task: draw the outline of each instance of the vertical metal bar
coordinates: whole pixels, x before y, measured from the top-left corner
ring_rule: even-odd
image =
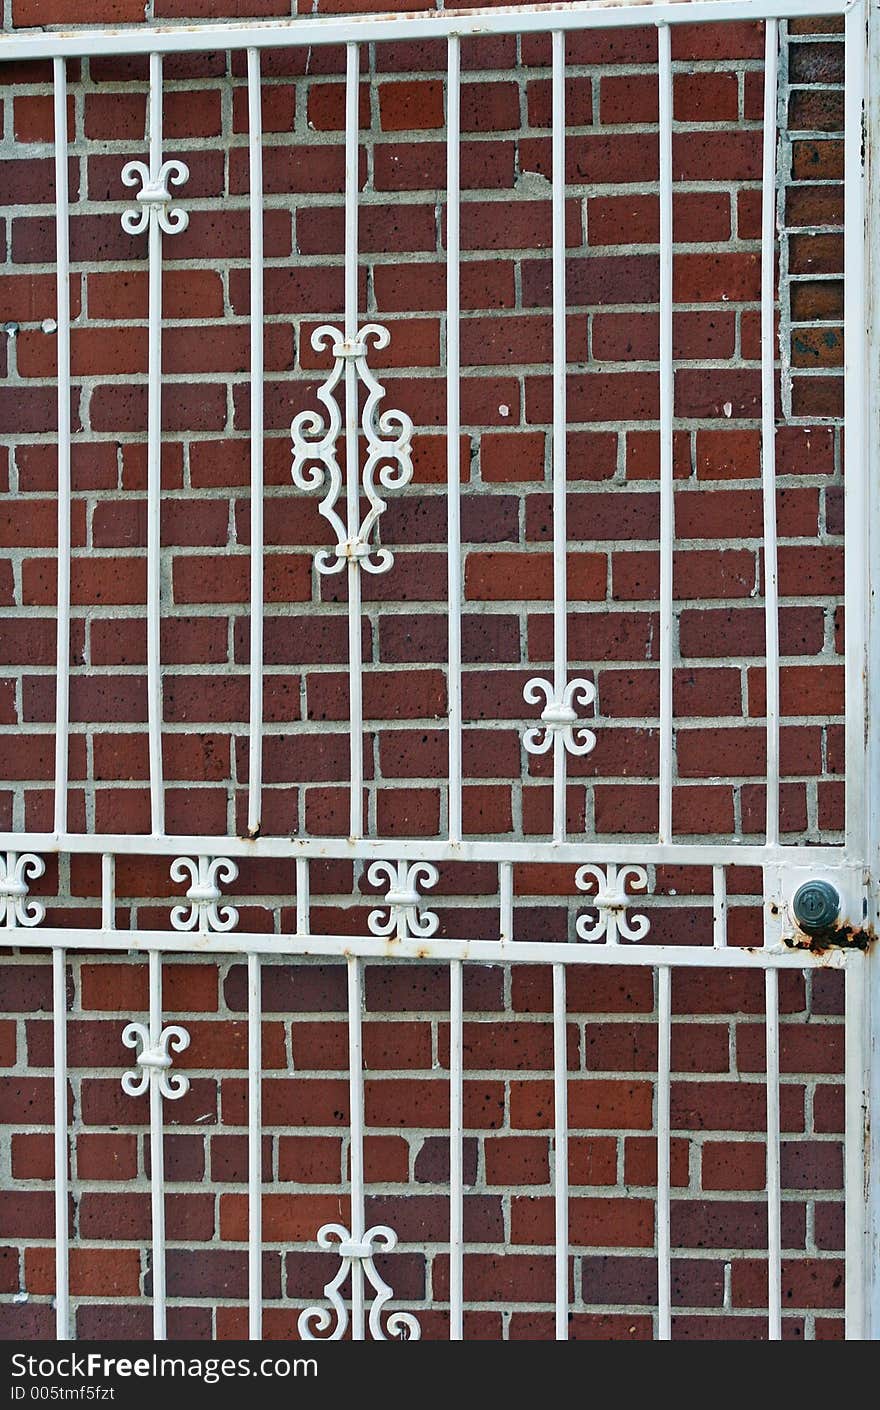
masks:
[[[308,934],[310,921],[310,901],[309,868],[308,858],[298,857],[295,864],[296,878],[296,933],[300,936]]]
[[[56,947],[52,952],[53,972],[53,1058],[54,1116],[55,1249],[56,1315],[56,1339],[63,1340],[70,1339],[69,1291],[68,1163],[67,1038],[66,950]]]
[[[555,1123],[554,1146],[555,1258],[555,1340],[568,1340],[569,1291],[568,1282],[569,1222],[568,1207],[568,1068],[566,1038],[566,973],[564,964],[553,964],[554,1116]]]
[[[565,211],[565,37],[564,31],[553,31],[552,36],[552,329],[553,355],[553,427],[552,431],[554,595],[553,617],[554,653],[554,699],[560,703],[567,683],[567,470],[566,451],[567,415],[566,388],[567,356],[566,344]],[[566,757],[563,731],[556,729],[553,738],[553,836],[556,841],[564,841],[566,829]]]
[[[671,1076],[671,967],[658,966],[658,1051],[657,1104],[657,1267],[658,1289],[658,1340],[671,1340],[671,1256],[670,1233],[670,1098]]]
[[[115,928],[115,857],[111,854],[102,854],[102,930],[111,930]]]
[[[249,1251],[249,1340],[260,1340],[262,1336],[262,1202],[261,1103],[262,1059],[261,1043],[262,1017],[261,988],[261,960],[258,954],[250,953],[247,960],[248,986],[248,1217]]]
[[[766,685],[766,840],[768,845],[779,844],[779,645],[775,443],[775,288],[776,180],[776,120],[778,57],[778,28],[776,19],[766,19],[765,24],[762,209],[761,301],[762,464]]]
[[[765,988],[767,1125],[766,1144],[766,1176],[768,1227],[768,1320],[770,1340],[781,1340],[781,1210],[780,1141],[779,1046],[778,970],[768,968],[765,972]]]
[[[872,1263],[877,1254],[876,1235],[869,1222],[872,1196],[870,1154],[871,1061],[869,1005],[867,991],[874,957],[847,956],[845,976],[845,1271],[845,1334],[847,1340],[870,1340],[875,1331],[871,1289],[876,1276]]]
[[[359,52],[357,43],[348,42],[346,46],[345,169],[344,334],[348,344],[356,340],[358,316],[358,176],[359,136]],[[347,568],[349,607],[350,784],[350,834],[355,838],[363,836],[363,726],[360,568],[356,559],[349,556]],[[358,390],[357,371],[354,359],[347,356],[345,363],[345,425],[347,533],[351,544],[358,538],[360,520],[360,476],[358,440]]]
[[[658,26],[660,233],[660,378],[660,694],[659,841],[668,843],[672,835],[673,709],[672,686],[674,494],[673,461],[674,377],[673,364],[673,214],[672,191],[672,126],[673,106],[670,29],[666,23]]]
[[[727,898],[726,871],[724,865],[714,865],[713,870],[713,945],[717,948],[723,948],[727,946]]]
[[[350,956],[347,962],[348,969],[350,1130],[350,1212],[352,1241],[356,1244],[362,1242],[365,1226],[364,1169],[363,1165],[364,1109],[362,1041],[362,961]],[[357,1257],[351,1264],[352,1310],[352,1340],[363,1342],[365,1335],[363,1262]]]
[[[162,725],[162,697],[160,643],[161,619],[161,407],[162,385],[162,234],[158,218],[158,208],[150,208],[148,244],[148,382],[147,471],[147,673],[151,816],[153,835],[164,834],[164,798],[161,733]],[[150,178],[156,179],[162,164],[162,55],[155,52],[150,55],[149,128]]]
[[[71,436],[69,217],[67,104],[66,66],[63,58],[53,60],[56,223],[57,419],[58,490],[57,603],[54,829],[57,835],[67,831],[67,811],[69,724],[70,581],[71,534],[70,521],[71,478],[70,441]]]
[[[844,324],[845,524],[845,677],[846,843],[856,859],[863,861],[867,821],[866,734],[868,664],[867,659],[868,571],[869,557],[867,471],[867,400],[865,349],[866,288],[865,239],[866,201],[862,144],[866,92],[865,13],[858,4],[845,15],[845,103]]]
[[[251,836],[258,835],[261,819],[263,696],[263,446],[264,433],[263,388],[264,364],[263,335],[263,213],[262,132],[260,53],[251,47],[247,52],[249,138],[250,240],[250,430],[251,508],[250,596],[250,663],[248,831]]]
[[[513,938],[513,869],[511,863],[501,862],[499,866],[499,902],[500,924],[500,939],[504,942],[511,942]]]
[[[460,460],[460,40],[453,34],[448,40],[447,123],[446,391],[447,395],[447,539],[448,603],[448,812],[450,841],[461,840],[462,815],[461,597]]]
[[[877,377],[864,374],[880,365],[880,321],[876,298],[868,295],[876,289],[880,263],[880,176],[878,172],[878,148],[880,141],[880,95],[877,90],[880,73],[880,18],[875,7],[859,4],[854,15],[861,15],[868,42],[861,52],[862,84],[871,88],[865,95],[865,156],[860,178],[870,172],[870,185],[865,193],[866,209],[865,273],[866,333],[862,355],[862,380],[866,390],[866,450],[864,472],[867,483],[866,562],[870,564],[872,583],[865,629],[868,687],[866,703],[867,740],[865,777],[868,796],[864,852],[872,878],[880,874],[880,789],[877,784],[880,707],[880,608],[876,586],[880,540],[880,394]],[[880,1160],[880,960],[875,944],[864,956],[849,956],[853,964],[846,981],[861,995],[862,1055],[857,1079],[847,1055],[847,1094],[856,1081],[864,1097],[860,1134],[863,1171],[875,1171],[875,1178],[863,1182],[860,1265],[865,1339],[880,1339],[880,1182],[876,1177]],[[868,922],[877,932],[880,901],[876,884],[868,887]]]
[[[165,1210],[164,1198],[165,1184],[164,1159],[163,1108],[161,1090],[154,1069],[150,1074],[149,1092],[150,1100],[150,1133],[153,1307],[153,1340],[166,1340]],[[160,952],[152,949],[149,953],[149,1024],[150,1046],[153,1051],[158,1050],[162,1027],[162,964]]]
[[[463,966],[461,961],[450,961],[450,1340],[457,1341],[463,1340]]]
[[[876,598],[878,525],[876,376],[878,324],[873,288],[877,280],[880,184],[877,179],[878,104],[875,83],[880,53],[880,25],[875,7],[856,3],[845,15],[844,398],[845,450],[845,672],[846,846],[854,861],[868,868],[868,924],[877,925],[878,815],[877,763],[878,633]],[[845,1015],[845,1299],[847,1340],[871,1340],[880,1335],[880,1197],[876,1175],[880,1150],[880,1063],[876,1060],[880,1021],[880,970],[877,956],[869,951],[865,956],[847,955]]]

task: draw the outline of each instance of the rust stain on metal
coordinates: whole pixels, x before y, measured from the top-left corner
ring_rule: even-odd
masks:
[[[832,930],[811,936],[798,929],[793,935],[783,937],[783,942],[789,949],[806,950],[816,955],[822,955],[838,950],[857,950],[865,952],[878,940],[874,926],[860,927],[845,922]]]

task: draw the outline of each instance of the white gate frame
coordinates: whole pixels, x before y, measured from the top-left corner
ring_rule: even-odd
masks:
[[[170,1071],[174,1053],[189,1042],[183,1029],[162,1026],[161,955],[234,953],[248,956],[250,1336],[261,1334],[260,955],[323,955],[344,958],[349,974],[350,1083],[352,1101],[351,1227],[325,1226],[317,1235],[322,1248],[338,1241],[341,1271],[325,1291],[337,1319],[326,1309],[304,1309],[299,1326],[344,1334],[350,1314],[340,1295],[343,1279],[350,1274],[352,1336],[366,1336],[365,1280],[376,1294],[368,1318],[371,1335],[418,1335],[417,1323],[404,1312],[379,1320],[391,1293],[373,1265],[374,1253],[394,1246],[393,1230],[364,1228],[361,972],[365,959],[433,958],[449,962],[451,980],[450,1326],[453,1339],[461,1339],[463,1306],[462,1174],[462,967],[465,962],[543,962],[553,966],[557,1324],[558,1339],[567,1337],[567,1233],[565,971],[570,963],[647,965],[658,970],[657,1246],[660,1339],[671,1336],[669,1185],[670,984],[673,967],[734,967],[763,969],[766,991],[769,1338],[780,1339],[779,970],[827,964],[846,970],[846,1326],[848,1339],[880,1338],[880,962],[874,954],[880,876],[880,13],[877,0],[692,0],[692,3],[606,3],[359,18],[11,33],[0,37],[0,60],[52,58],[55,76],[57,182],[59,525],[55,829],[50,834],[0,834],[4,943],[29,950],[52,949],[55,1004],[56,1271],[59,1338],[70,1337],[68,1292],[65,963],[68,952],[138,950],[149,956],[149,1025],[129,1024],[123,1040],[137,1050],[136,1069],[124,1078],[126,1091],[150,1091],[155,1336],[165,1336],[163,1103],[185,1090],[186,1079]],[[159,638],[162,234],[171,236],[187,222],[170,186],[186,183],[184,163],[162,161],[162,57],[165,53],[222,48],[248,51],[252,254],[262,248],[260,50],[285,45],[347,44],[346,296],[343,328],[319,330],[336,363],[319,394],[328,422],[311,413],[294,421],[294,479],[305,489],[327,483],[322,507],[337,543],[318,557],[322,572],[345,568],[349,580],[351,669],[351,836],[344,840],[260,837],[262,515],[255,511],[251,562],[252,610],[249,838],[168,837],[164,829]],[[672,432],[673,432],[671,25],[750,18],[767,20],[762,232],[762,443],[767,636],[767,827],[765,844],[736,847],[677,843],[672,838]],[[656,844],[608,844],[566,840],[564,809],[566,753],[586,752],[595,740],[578,724],[576,702],[589,703],[588,683],[568,680],[565,583],[565,458],[564,41],[568,29],[657,25],[660,95],[660,832]],[[458,148],[459,42],[478,33],[553,32],[554,679],[529,682],[526,702],[547,704],[524,746],[535,753],[553,750],[554,830],[551,844],[467,840],[460,831]],[[383,392],[368,368],[369,342],[387,337],[385,329],[358,328],[356,183],[358,46],[369,41],[445,37],[448,44],[449,837],[427,841],[365,838],[361,809],[360,573],[390,567],[390,553],[375,546],[371,532],[384,506],[365,469],[364,486],[373,517],[359,522],[360,466],[357,459],[359,377],[369,389],[370,418]],[[124,219],[128,231],[149,230],[148,691],[152,836],[96,836],[68,832],[67,779],[70,620],[70,322],[66,129],[66,60],[96,54],[150,55],[150,163],[129,163],[123,178],[140,189]],[[843,847],[781,846],[778,832],[779,724],[773,383],[777,20],[811,15],[845,15],[846,38],[845,449],[851,470],[846,489],[846,841]],[[643,890],[646,864],[712,864],[714,877],[714,945],[711,949],[642,944],[641,917],[627,918],[626,871]],[[575,866],[599,921],[577,923],[583,941],[563,946],[512,941],[512,869],[515,861],[551,860]],[[499,940],[434,941],[417,883],[431,886],[438,863],[473,859],[494,862],[499,870]],[[370,915],[370,936],[312,934],[307,885],[311,858],[349,856],[387,877],[384,906]],[[223,905],[219,882],[234,880],[236,856],[295,859],[297,873],[297,933],[272,937],[233,931],[238,917]],[[171,931],[114,931],[114,858],[123,854],[164,855],[192,882]],[[102,929],[66,929],[41,926],[40,904],[28,899],[28,882],[43,869],[42,853],[100,853],[103,856]],[[869,950],[833,949],[821,957],[789,947],[776,918],[804,878],[831,878],[843,901],[842,919]],[[726,947],[725,868],[760,864],[765,878],[765,946],[754,951]],[[405,482],[409,455],[405,412],[364,423],[373,470],[386,489]],[[262,263],[251,258],[253,503],[262,503]],[[334,458],[344,419],[332,398],[337,384],[344,387],[345,520],[334,509],[344,478]]]

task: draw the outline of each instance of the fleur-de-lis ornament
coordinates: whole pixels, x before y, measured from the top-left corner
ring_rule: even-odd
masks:
[[[187,228],[189,217],[187,212],[180,206],[168,207],[173,198],[168,186],[185,184],[189,177],[189,169],[185,163],[176,159],[164,161],[154,176],[147,164],[141,161],[131,161],[125,164],[121,173],[122,182],[128,186],[142,186],[135,198],[138,205],[123,212],[122,225],[127,234],[136,235],[146,231],[153,212],[162,231],[169,235],[182,232]]]
[[[417,884],[420,879],[423,887],[433,887],[439,878],[439,872],[433,864],[423,861],[409,865],[404,861],[394,864],[382,859],[372,863],[367,872],[369,882],[380,886],[386,879],[389,888],[384,899],[385,907],[371,911],[367,919],[368,929],[375,935],[390,935],[396,930],[398,939],[406,939],[409,935],[427,938],[436,932],[439,922],[436,912],[422,909],[422,900]]]
[[[184,1075],[169,1072],[173,1062],[171,1052],[182,1052],[189,1046],[190,1036],[185,1029],[177,1025],[170,1025],[163,1029],[155,1046],[151,1046],[149,1030],[145,1024],[133,1022],[126,1026],[122,1034],[122,1041],[125,1046],[135,1049],[141,1046],[137,1056],[138,1069],[125,1073],[121,1079],[123,1090],[130,1096],[141,1096],[147,1089],[151,1081],[156,1081],[163,1097],[173,1100],[184,1096],[189,1088],[189,1079]]]
[[[646,891],[648,884],[647,872],[643,866],[629,864],[620,867],[610,862],[605,870],[596,865],[588,864],[579,867],[575,877],[576,886],[583,891],[596,891],[590,899],[596,918],[584,914],[576,919],[576,933],[584,941],[595,942],[604,939],[607,944],[614,944],[621,938],[631,941],[643,940],[649,931],[649,920],[644,914],[628,915],[631,898],[627,892],[626,883],[629,876],[633,890]]]
[[[171,878],[178,882],[191,881],[186,894],[190,906],[179,905],[174,907],[170,917],[173,928],[180,931],[193,930],[198,926],[199,933],[225,932],[234,928],[238,921],[238,911],[231,905],[217,906],[223,895],[217,883],[221,881],[228,885],[238,877],[238,868],[235,862],[225,857],[210,858],[201,855],[196,859],[181,857],[174,860],[170,869]]]
[[[37,854],[8,851],[0,854],[0,923],[7,928],[32,927],[41,923],[45,916],[45,908],[42,903],[34,899],[26,900],[29,893],[28,878],[34,880],[45,873],[45,862]]]
[[[560,733],[567,752],[574,755],[585,755],[593,749],[596,743],[595,733],[583,725],[575,729],[578,719],[575,701],[586,707],[596,700],[596,689],[592,682],[579,678],[569,680],[560,697],[556,696],[551,682],[543,678],[535,677],[527,681],[522,692],[528,704],[539,704],[542,698],[546,701],[541,714],[541,725],[527,729],[523,741],[526,751],[532,754],[548,753],[556,734]]]
[[[355,1240],[342,1224],[327,1224],[318,1231],[317,1240],[320,1249],[330,1250],[337,1241],[341,1264],[336,1276],[324,1286],[324,1292],[334,1311],[317,1305],[305,1309],[299,1314],[298,1325],[299,1334],[302,1340],[340,1340],[349,1326],[349,1315],[340,1292],[355,1263],[359,1263],[367,1280],[376,1293],[369,1311],[368,1326],[373,1340],[387,1340],[391,1337],[402,1340],[418,1340],[422,1334],[416,1317],[407,1312],[392,1312],[387,1317],[384,1329],[382,1323],[383,1310],[394,1293],[375,1268],[374,1254],[393,1251],[397,1244],[397,1235],[387,1226],[375,1226],[367,1230],[361,1239]],[[325,1338],[315,1334],[330,1332]]]
[[[391,491],[405,486],[412,479],[411,439],[414,425],[406,414],[396,410],[377,411],[385,391],[367,364],[370,343],[380,350],[390,343],[389,329],[377,324],[367,324],[353,340],[347,340],[339,328],[323,324],[312,332],[311,343],[316,352],[329,346],[336,362],[317,394],[327,414],[307,409],[297,415],[290,424],[293,449],[292,479],[296,487],[306,491],[325,489],[318,511],[328,521],[336,540],[333,550],[321,549],[314,558],[319,574],[338,573],[348,561],[375,575],[387,571],[393,563],[392,551],[373,542],[380,518],[387,506],[376,485]],[[336,394],[347,363],[352,361],[357,375],[368,389],[361,415],[361,429],[368,448],[360,487],[370,507],[352,536],[336,507],[343,492],[343,475],[336,448],[342,429],[342,417]],[[356,475],[359,467],[347,465],[347,475]]]

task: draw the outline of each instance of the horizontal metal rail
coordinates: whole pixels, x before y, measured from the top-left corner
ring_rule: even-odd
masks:
[[[184,854],[221,855],[259,859],[276,858],[372,859],[389,857],[455,862],[478,861],[521,864],[534,863],[632,862],[643,864],[758,866],[785,863],[791,866],[843,865],[850,853],[842,846],[765,846],[761,844],[612,842],[591,838],[561,843],[542,841],[493,841],[467,838],[457,843],[442,837],[404,838],[261,837],[256,839],[230,836],[151,836],[144,834],[68,834],[0,832],[0,849],[53,854],[131,855],[176,857]],[[854,864],[864,859],[853,853]]]
[[[760,7],[743,0],[649,0],[645,3],[617,3],[613,0],[579,0],[575,3],[532,7],[503,7],[427,14],[423,12],[361,16],[298,17],[241,24],[224,22],[145,27],[24,32],[0,35],[0,59],[163,53],[330,44],[457,36],[463,38],[494,34],[523,33],[646,26],[729,22],[743,19],[794,18],[845,14],[860,0],[762,0]]]
[[[71,929],[42,926],[35,930],[0,930],[0,942],[31,951],[59,947],[75,950],[187,953],[197,955],[252,954],[282,957],[349,957],[482,962],[497,963],[562,964],[732,969],[769,969],[844,968],[865,958],[858,949],[835,949],[815,953],[797,948],[635,945],[451,939],[303,934],[272,935],[242,932],[201,934],[153,930]]]

